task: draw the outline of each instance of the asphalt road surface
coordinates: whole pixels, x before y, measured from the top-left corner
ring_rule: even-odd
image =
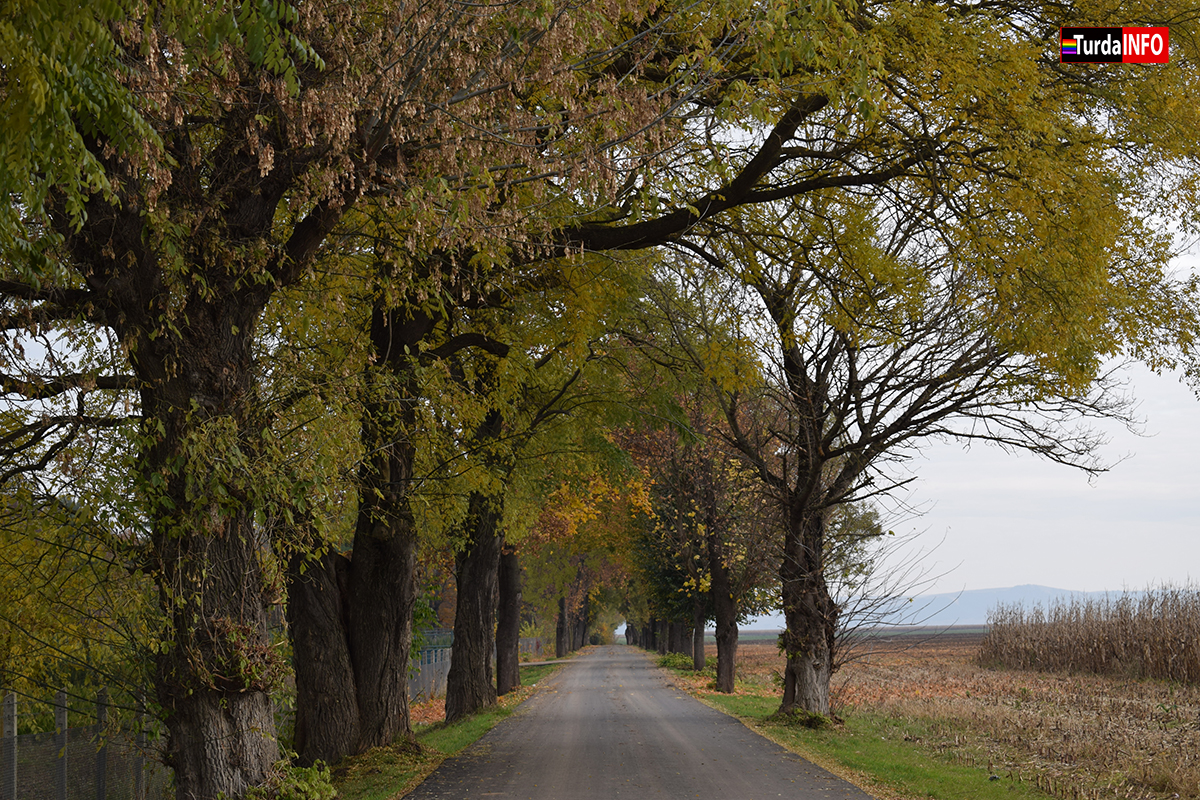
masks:
[[[705,800],[759,800],[782,797],[803,800],[872,800],[865,792],[747,729],[738,721],[708,707],[674,687],[671,680],[641,651],[624,645],[598,648],[569,662],[514,714],[456,757],[447,760],[407,798],[411,800],[469,800],[488,797],[545,800],[611,800],[615,798],[701,798]]]

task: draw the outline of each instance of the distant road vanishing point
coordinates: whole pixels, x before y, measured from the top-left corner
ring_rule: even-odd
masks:
[[[609,646],[581,655],[563,667],[521,709],[459,755],[448,760],[408,796],[411,800],[473,800],[486,797],[540,800],[611,800],[615,798],[699,798],[703,800],[762,800],[781,797],[796,800],[873,800],[867,793],[760,736],[736,720],[706,706],[672,685],[643,652],[627,646]]]

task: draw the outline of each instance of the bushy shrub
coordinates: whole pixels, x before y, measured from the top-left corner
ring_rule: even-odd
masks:
[[[247,800],[334,800],[338,794],[333,786],[330,770],[320,761],[310,767],[297,767],[284,760],[277,763],[265,785],[249,789],[246,794]]]
[[[667,653],[667,654],[659,656],[657,664],[661,667],[679,670],[691,670],[693,667],[693,657],[679,653]]]

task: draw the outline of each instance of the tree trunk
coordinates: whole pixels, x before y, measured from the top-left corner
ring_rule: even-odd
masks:
[[[289,566],[287,618],[293,653],[293,667],[297,691],[294,739],[294,748],[302,765],[307,766],[318,760],[332,764],[348,753],[356,752],[360,735],[359,712],[347,637],[348,591],[350,561],[341,554],[330,552],[319,560],[306,563],[303,555],[294,556]]]
[[[417,529],[410,505],[416,450],[412,435],[418,426],[411,398],[421,394],[410,354],[434,324],[430,318],[376,305],[371,316],[371,346],[377,364],[367,367],[361,434],[366,458],[359,469],[359,502],[348,586],[347,634],[360,722],[360,736],[353,753],[392,743],[398,736],[414,742],[408,707],[408,673],[413,636],[412,620],[418,589],[416,581]]]
[[[333,764],[345,756],[392,743],[398,736],[412,740],[408,701],[408,671],[412,641],[412,614],[417,592],[415,576],[416,537],[383,526],[356,534],[353,560],[333,553],[308,569],[302,578],[295,569],[289,583],[289,628],[292,640],[297,696],[295,747],[299,763],[307,765],[319,760]],[[360,517],[360,525],[370,526],[369,518]]]
[[[679,653],[681,650],[681,634],[679,622],[670,619],[667,624],[667,649],[669,653]]]
[[[699,593],[694,597],[693,610],[692,653],[694,670],[698,672],[704,669],[706,665],[705,656],[705,625],[706,619],[704,597]]]
[[[392,743],[398,736],[413,741],[408,704],[408,672],[413,633],[412,616],[417,594],[416,573],[417,536],[415,522],[409,505],[415,456],[412,432],[417,427],[411,398],[420,392],[408,355],[434,324],[428,317],[414,317],[377,305],[373,310],[370,333],[375,365],[367,368],[360,434],[367,457],[359,469],[359,499],[352,558],[337,579],[345,594],[340,614],[304,607],[293,613],[297,622],[289,628],[294,645],[337,648],[344,640],[347,658],[326,654],[319,665],[301,664],[309,650],[295,651],[297,694],[297,753],[302,764],[320,760],[333,764],[345,756]],[[290,598],[290,603],[331,602],[332,576],[314,577],[313,591]],[[328,707],[343,702],[347,704],[339,715]],[[313,630],[318,625],[336,626],[336,630]]]
[[[823,556],[824,514],[810,512],[794,514],[789,521],[780,571],[786,628],[780,638],[787,660],[784,675],[784,690],[780,713],[802,710],[824,716],[830,713],[829,698],[838,610],[829,593],[824,574]]]
[[[413,636],[413,610],[417,596],[416,567],[417,543],[411,519],[385,520],[366,515],[360,510],[351,565],[349,603],[349,639],[360,717],[360,737],[356,752],[391,744],[399,737],[415,742],[411,728],[408,700],[408,674]],[[359,505],[370,505],[364,496]]]
[[[176,588],[175,601],[163,598],[172,623],[168,650],[156,659],[155,681],[157,696],[166,714],[168,759],[175,772],[176,797],[182,800],[209,800],[218,796],[241,797],[247,788],[263,783],[279,756],[269,684],[278,673],[269,636],[267,582],[261,568],[270,558],[270,546],[249,512],[227,515],[213,505],[207,530],[155,536],[165,585]]]
[[[467,520],[470,542],[456,557],[457,601],[451,664],[447,680],[446,721],[452,722],[494,704],[498,698],[492,672],[492,659],[495,652],[495,632],[499,565],[503,539],[499,531],[502,499],[476,492],[471,495]]]
[[[590,607],[590,603],[588,595],[585,591],[582,601],[581,608],[575,626],[574,640],[575,644],[572,650],[577,650],[588,644],[587,638],[589,625]]]
[[[513,548],[507,547],[501,552],[499,567],[499,599],[497,613],[496,643],[497,663],[497,695],[504,695],[521,685],[519,669],[520,639],[521,571],[519,556]]]
[[[710,532],[708,538],[709,569],[711,578],[710,591],[715,618],[715,635],[717,650],[717,669],[716,690],[727,693],[734,692],[738,635],[736,622],[738,612],[736,599],[733,594],[729,570],[725,564],[720,545],[715,534]]]
[[[656,639],[658,655],[665,655],[669,650],[669,627],[666,620],[661,619],[657,621]]]
[[[263,424],[255,415],[250,342],[260,303],[225,286],[217,286],[213,303],[193,296],[186,300],[187,313],[179,318],[183,331],[151,336],[160,319],[137,331],[122,330],[141,389],[140,498],[151,522],[151,573],[157,582],[161,609],[170,627],[160,635],[164,648],[154,659],[154,686],[167,726],[167,760],[175,771],[176,796],[182,800],[211,800],[221,795],[240,799],[248,788],[262,783],[279,757],[270,689],[285,668],[272,644],[268,620],[281,588],[271,576],[279,574],[267,528],[255,523],[255,480],[249,468],[262,453]],[[212,273],[214,284],[225,279]]]
[[[559,597],[559,611],[556,623],[556,658],[561,659],[567,655],[568,651],[568,624],[566,604],[566,597]]]
[[[657,650],[657,628],[658,622],[655,617],[650,617],[644,629],[643,643],[643,647],[648,650]]]

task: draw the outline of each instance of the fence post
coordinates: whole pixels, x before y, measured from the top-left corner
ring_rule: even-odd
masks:
[[[97,730],[98,747],[96,756],[95,777],[95,795],[98,800],[105,800],[107,793],[106,783],[107,775],[108,749],[108,735],[106,730],[108,706],[108,693],[106,687],[102,687],[97,693],[96,706]]]
[[[3,784],[0,788],[0,796],[8,800],[17,800],[17,716],[16,693],[8,693],[3,700],[2,719],[3,728],[2,747],[0,751],[0,776],[4,777]]]
[[[55,723],[56,727],[55,742],[57,753],[55,771],[55,800],[67,800],[67,748],[68,728],[66,694],[62,689],[55,694]]]
[[[147,740],[145,729],[145,704],[144,697],[140,691],[137,696],[136,735],[135,753],[133,762],[134,782],[134,800],[145,800],[146,796],[145,775],[145,763],[144,756]]]

